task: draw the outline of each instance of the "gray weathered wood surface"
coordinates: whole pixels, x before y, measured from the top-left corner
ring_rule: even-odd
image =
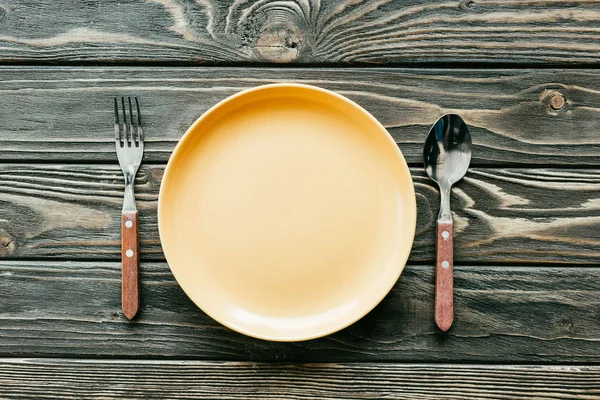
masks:
[[[116,161],[112,129],[112,98],[116,95],[139,95],[147,130],[146,162],[166,161],[178,140],[195,119],[219,101],[240,90],[269,82],[298,81],[325,87],[346,95],[363,106],[382,122],[395,139],[410,163],[422,163],[422,145],[430,127],[437,118],[447,112],[459,113],[470,126],[475,145],[473,159],[475,165],[501,164],[558,165],[600,165],[600,72],[593,70],[422,70],[396,69],[260,69],[218,68],[24,68],[0,67],[0,115],[4,116],[0,125],[0,161]],[[551,104],[552,99],[565,101],[564,106],[556,111]]]
[[[120,361],[45,359],[8,359],[0,363],[0,387],[4,398],[13,399],[31,398],[42,399],[196,399],[263,399],[272,398],[296,400],[322,398],[334,399],[389,398],[411,400],[444,399],[448,400],[483,399],[525,399],[554,400],[563,398],[596,400],[600,397],[600,366],[514,366],[423,364],[281,364],[177,361],[158,362],[154,361]]]
[[[600,69],[600,0],[457,0],[448,2],[393,0],[105,0],[0,0],[0,398],[275,398],[528,399],[600,399]],[[269,82],[300,81],[334,90],[358,102],[382,122],[395,139],[411,166],[419,203],[417,235],[409,264],[391,293],[365,318],[343,331],[321,339],[298,343],[270,343],[235,334],[203,314],[182,292],[169,270],[160,248],[155,211],[164,164],[187,127],[213,104],[240,90]],[[438,193],[422,172],[422,144],[431,124],[445,112],[459,113],[470,126],[474,141],[474,167],[453,192],[456,232],[456,317],[454,327],[445,335],[433,323],[433,226],[438,205]],[[145,162],[136,184],[142,235],[142,308],[139,318],[129,323],[120,311],[119,214],[123,187],[112,140],[112,97],[133,94],[140,98],[148,140]],[[281,63],[302,68],[280,68]]]
[[[600,169],[519,169],[473,168],[463,181],[456,185],[452,198],[455,217],[455,259],[456,263],[489,262],[512,262],[588,264],[598,261],[600,244],[600,202]],[[0,204],[3,214],[0,224],[0,255],[21,258],[101,259],[120,260],[120,209],[123,193],[122,173],[117,165],[79,164],[0,164]],[[138,172],[136,190],[137,205],[140,211],[141,250],[145,260],[164,260],[159,241],[156,213],[157,199],[164,165],[146,165]],[[434,263],[435,221],[439,204],[438,192],[421,168],[412,168],[416,191],[418,212],[417,233],[409,262]]]
[[[3,299],[0,316],[0,357],[128,357],[190,359],[330,362],[335,361],[502,362],[539,363],[543,362],[596,363],[600,356],[600,286],[600,268],[575,268],[504,266],[455,266],[455,323],[447,335],[436,329],[433,319],[433,265],[408,266],[391,292],[377,308],[359,322],[340,332],[321,339],[297,343],[276,343],[249,338],[225,328],[201,312],[186,296],[177,284],[165,263],[142,263],[142,304],[138,318],[131,323],[122,315],[120,301],[120,262],[45,262],[5,261],[0,264],[0,289]]]
[[[63,61],[225,63],[241,62],[294,63],[446,63],[453,62],[476,63],[598,63],[600,59],[600,3],[596,0],[557,0],[485,1],[459,0],[440,2],[433,0],[377,0],[355,1],[322,0],[274,1],[248,0],[237,1],[197,0],[102,1],[50,0],[1,0],[0,5],[0,62],[52,62]]]

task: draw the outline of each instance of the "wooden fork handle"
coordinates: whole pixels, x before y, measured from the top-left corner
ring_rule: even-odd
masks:
[[[122,211],[122,218],[121,234],[122,240],[122,309],[125,316],[130,320],[137,314],[139,306],[139,257],[138,234],[138,211]]]
[[[436,269],[435,319],[436,324],[442,331],[446,332],[451,326],[453,322],[453,225],[451,221],[441,221],[437,220],[437,246]]]

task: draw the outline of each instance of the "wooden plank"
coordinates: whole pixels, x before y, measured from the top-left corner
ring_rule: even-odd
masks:
[[[1,261],[0,266],[0,291],[3,301],[0,311],[0,357],[118,357],[193,358],[217,360],[331,362],[336,361],[495,362],[596,363],[600,357],[600,268],[573,268],[457,266],[455,284],[455,323],[446,335],[435,328],[433,316],[434,266],[408,266],[392,291],[378,307],[362,320],[343,331],[322,339],[296,343],[278,343],[249,338],[229,330],[203,314],[185,295],[175,281],[165,263],[142,263],[142,304],[138,318],[131,322],[122,315],[120,301],[120,264],[115,262],[17,262]]]
[[[166,161],[177,141],[195,120],[217,102],[243,89],[272,82],[293,81],[313,84],[337,91],[361,104],[382,122],[395,139],[410,163],[422,163],[422,147],[429,128],[445,112],[459,113],[470,126],[474,142],[473,163],[479,165],[515,163],[541,165],[599,165],[600,147],[600,72],[595,70],[431,70],[426,71],[386,69],[247,69],[225,68],[10,68],[0,68],[0,114],[5,116],[0,127],[0,161],[78,161],[91,160],[116,162],[113,139],[113,95],[136,95],[140,98],[148,142],[145,157],[146,162]]]
[[[71,62],[94,61],[108,62],[263,63],[332,63],[352,64],[469,62],[494,63],[598,63],[600,59],[599,1],[593,0],[508,1],[500,0],[483,2],[468,0],[438,3],[434,0],[368,1],[261,1],[257,0],[229,1],[206,0],[189,2],[171,0],[80,2],[73,0],[10,0],[0,6],[0,62]]]
[[[69,360],[61,359],[9,359],[0,361],[0,388],[5,399],[35,398],[40,399],[95,399],[116,398],[139,399],[254,399],[313,399],[317,398],[338,399],[390,398],[411,400],[442,399],[462,400],[469,399],[597,399],[600,395],[600,366],[523,366],[402,364],[376,363],[354,364],[278,364],[230,362]]]
[[[455,260],[458,264],[468,262],[502,263],[509,262],[590,264],[600,262],[600,232],[600,170],[542,169],[498,169],[472,168],[464,180],[454,187],[452,200],[455,224]],[[0,256],[18,258],[51,257],[65,259],[87,259],[120,260],[120,210],[122,205],[123,183],[122,173],[116,165],[43,165],[0,164],[0,208],[3,212],[0,222]],[[159,242],[156,212],[158,193],[164,167],[159,165],[142,166],[137,178],[136,196],[140,219],[142,257],[146,260],[165,260]],[[409,262],[434,262],[435,222],[439,205],[438,192],[421,168],[412,168],[412,173],[417,195],[417,234]]]

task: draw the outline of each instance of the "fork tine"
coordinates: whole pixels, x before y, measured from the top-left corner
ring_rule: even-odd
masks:
[[[137,127],[138,139],[141,144],[143,144],[144,137],[143,134],[142,123],[140,109],[138,99],[139,98],[135,97],[136,108],[137,112]]]
[[[121,128],[119,120],[119,116],[117,99],[115,96],[114,100],[114,104],[115,124],[115,140],[122,148],[121,132]]]
[[[123,113],[122,119],[124,146],[130,147],[130,134],[127,123],[127,115],[124,97],[121,97],[121,105]]]
[[[139,145],[135,134],[134,123],[134,119],[132,106],[131,97],[128,97],[129,113],[129,127],[131,142],[131,146],[134,147],[132,146],[138,147]]]

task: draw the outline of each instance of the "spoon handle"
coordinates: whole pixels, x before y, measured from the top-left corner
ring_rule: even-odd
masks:
[[[435,316],[435,320],[438,327],[445,332],[451,327],[453,320],[453,221],[437,220],[437,241],[436,274]]]

